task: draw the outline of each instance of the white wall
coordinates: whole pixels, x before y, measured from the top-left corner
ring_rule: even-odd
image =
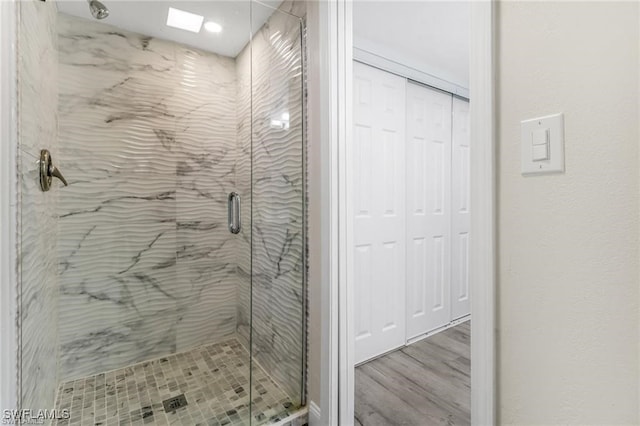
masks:
[[[470,10],[468,1],[421,1],[355,0],[353,4],[353,37],[354,47],[373,53],[465,88],[469,86],[469,56]]]
[[[499,415],[501,424],[633,424],[638,422],[638,169],[638,3],[510,2],[498,6],[498,236],[499,247],[498,284],[498,345]],[[566,174],[523,178],[520,173],[520,120],[557,112],[565,112]]]

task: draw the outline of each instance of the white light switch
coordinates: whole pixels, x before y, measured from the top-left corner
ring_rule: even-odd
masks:
[[[536,129],[532,132],[531,136],[532,148],[532,161],[542,161],[549,160],[549,129],[545,128],[546,129]]]
[[[527,120],[521,122],[521,138],[522,150],[521,159],[522,173],[527,174],[560,172],[564,172],[564,137],[563,114],[556,114],[548,116]]]
[[[537,145],[533,145],[532,148],[532,160],[535,161],[544,161],[549,160],[549,148],[548,144],[544,143],[546,144]]]

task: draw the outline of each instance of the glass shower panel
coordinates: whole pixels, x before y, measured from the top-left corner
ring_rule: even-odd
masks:
[[[269,408],[254,402],[262,395],[252,395],[252,424],[259,424],[284,418],[304,404],[305,331],[305,193],[304,158],[303,21],[298,17],[304,15],[304,2],[282,2],[277,10],[256,1],[251,7],[253,18],[268,12],[269,18],[253,33],[251,50],[252,64],[252,95],[251,192],[252,244],[251,257],[252,271],[251,302],[252,322],[251,326],[252,388],[260,393],[274,384],[272,399],[278,403]]]

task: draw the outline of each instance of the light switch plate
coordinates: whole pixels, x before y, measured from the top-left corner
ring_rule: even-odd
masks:
[[[559,173],[564,172],[564,124],[563,113],[552,115],[521,121],[521,171],[523,175],[537,174],[542,173]],[[540,152],[533,148],[534,144],[541,144],[540,136],[546,131],[548,131],[548,160],[535,160],[534,152]]]

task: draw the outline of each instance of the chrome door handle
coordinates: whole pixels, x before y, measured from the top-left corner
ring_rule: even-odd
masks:
[[[40,165],[39,169],[40,179],[40,185],[43,192],[48,191],[51,187],[52,181],[52,177],[55,177],[62,181],[65,186],[69,186],[66,180],[61,173],[59,169],[52,164],[52,158],[49,150],[43,149],[40,154]]]
[[[241,229],[241,202],[240,195],[236,192],[231,192],[228,196],[228,223],[229,231],[234,234],[238,234]]]

